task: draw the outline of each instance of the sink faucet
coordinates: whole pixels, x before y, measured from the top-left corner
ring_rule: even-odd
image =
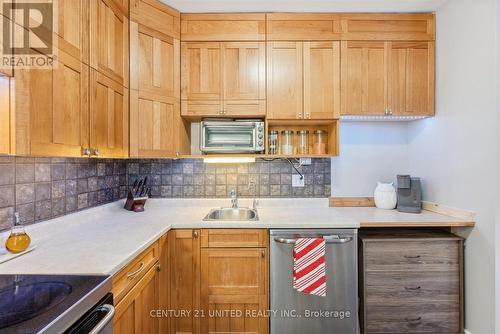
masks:
[[[237,194],[236,190],[233,189],[231,192],[231,207],[234,209],[238,208],[238,201]]]

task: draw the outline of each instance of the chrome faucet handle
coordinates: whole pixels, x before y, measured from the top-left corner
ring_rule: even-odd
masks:
[[[238,202],[237,193],[235,189],[234,188],[231,192],[231,204],[232,208],[238,208]]]
[[[253,200],[253,202],[252,206],[254,210],[257,210],[257,208],[259,204],[259,199],[258,201],[255,197]]]

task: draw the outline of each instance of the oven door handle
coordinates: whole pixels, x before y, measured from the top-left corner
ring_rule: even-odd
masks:
[[[95,310],[98,311],[104,311],[107,313],[103,319],[88,333],[90,334],[99,334],[109,323],[112,319],[114,315],[115,311],[115,309],[112,305],[108,304],[104,304],[102,305]]]
[[[353,240],[353,237],[341,237],[338,235],[330,235],[328,236],[323,236],[327,244],[340,244],[347,243]],[[290,244],[294,245],[296,243],[296,239],[277,237],[273,239],[276,242],[286,244]]]

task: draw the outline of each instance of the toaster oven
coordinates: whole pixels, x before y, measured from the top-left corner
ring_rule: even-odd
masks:
[[[262,153],[265,149],[265,128],[263,120],[205,120],[201,122],[200,147],[201,152],[206,154],[209,153]]]

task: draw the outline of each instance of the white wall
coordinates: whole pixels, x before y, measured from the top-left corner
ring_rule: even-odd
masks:
[[[407,122],[342,122],[340,132],[340,156],[332,158],[332,196],[372,196],[376,185],[376,181],[389,182],[394,181],[397,174],[404,174],[408,172]]]
[[[423,177],[424,199],[454,207],[472,210],[477,213],[477,223],[466,242],[466,328],[473,334],[495,334],[495,225],[497,160],[496,137],[497,125],[496,102],[496,81],[495,32],[496,0],[453,0],[446,3],[437,11],[436,118],[410,123],[408,140],[409,164],[411,174]]]

